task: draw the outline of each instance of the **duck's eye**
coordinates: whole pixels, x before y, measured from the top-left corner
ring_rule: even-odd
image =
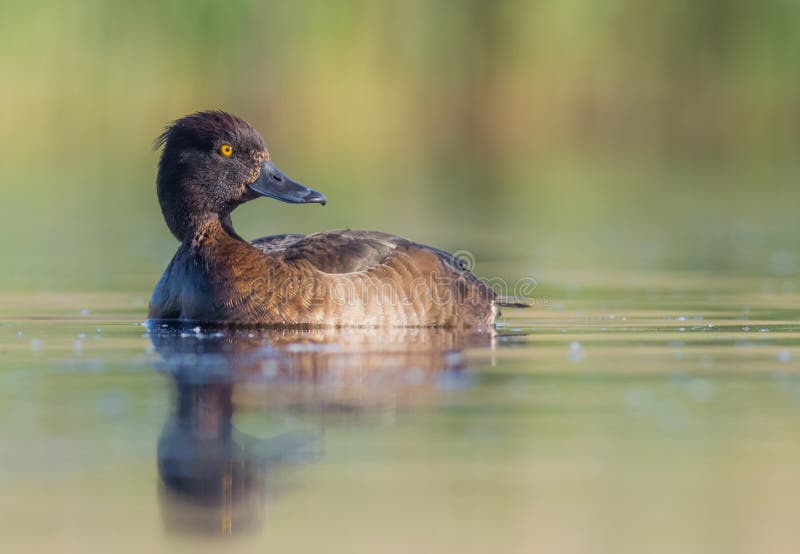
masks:
[[[230,157],[233,153],[233,149],[228,143],[221,145],[220,150],[219,149],[220,154],[226,157]]]

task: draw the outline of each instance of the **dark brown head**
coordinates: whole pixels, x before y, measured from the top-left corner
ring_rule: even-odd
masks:
[[[175,121],[155,142],[155,148],[163,146],[157,177],[157,191],[163,215],[172,233],[181,241],[186,240],[202,222],[214,217],[227,221],[232,210],[242,203],[261,196],[267,196],[291,203],[326,203],[325,196],[288,178],[271,163],[269,154],[259,133],[244,120],[221,111],[208,111],[193,114]]]

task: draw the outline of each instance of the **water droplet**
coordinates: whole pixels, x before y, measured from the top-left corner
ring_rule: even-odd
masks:
[[[425,372],[421,368],[416,367],[410,368],[405,372],[405,380],[408,385],[420,385],[424,383],[425,379]]]
[[[634,410],[639,410],[651,404],[654,401],[652,393],[649,389],[642,387],[634,387],[625,392],[625,402],[628,408]]]
[[[701,378],[696,378],[690,380],[687,386],[690,396],[695,400],[699,402],[705,402],[709,400],[713,397],[715,390],[715,386],[710,380]]]
[[[779,251],[772,254],[770,262],[772,271],[775,275],[782,276],[786,276],[794,274],[797,272],[797,266],[795,257],[791,252],[783,251]]]
[[[267,378],[274,378],[278,376],[278,366],[275,360],[263,360],[261,363],[261,371],[263,376]]]
[[[578,363],[582,361],[586,358],[586,353],[584,349],[581,344],[577,341],[573,341],[570,345],[570,350],[568,356],[568,360],[572,363]]]

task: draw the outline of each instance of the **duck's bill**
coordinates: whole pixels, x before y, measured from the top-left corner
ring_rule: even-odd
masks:
[[[260,175],[256,181],[249,185],[249,188],[260,195],[273,198],[290,203],[318,203],[324,205],[327,200],[324,194],[309,188],[289,178],[270,162],[263,162]]]

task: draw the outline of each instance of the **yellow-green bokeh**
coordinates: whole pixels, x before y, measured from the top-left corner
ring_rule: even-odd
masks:
[[[796,159],[800,140],[799,4],[783,0],[642,2],[633,0],[466,1],[132,2],[73,2],[5,0],[0,7],[0,252],[4,263],[0,287],[12,290],[149,289],[176,246],[161,220],[153,186],[157,156],[149,147],[166,122],[198,109],[223,108],[250,120],[264,134],[277,164],[290,175],[325,192],[331,201],[325,209],[255,202],[236,211],[235,222],[243,236],[344,227],[378,228],[450,249],[470,249],[486,269],[495,261],[513,260],[535,274],[538,268],[692,269],[759,274],[796,272],[798,187]]]

